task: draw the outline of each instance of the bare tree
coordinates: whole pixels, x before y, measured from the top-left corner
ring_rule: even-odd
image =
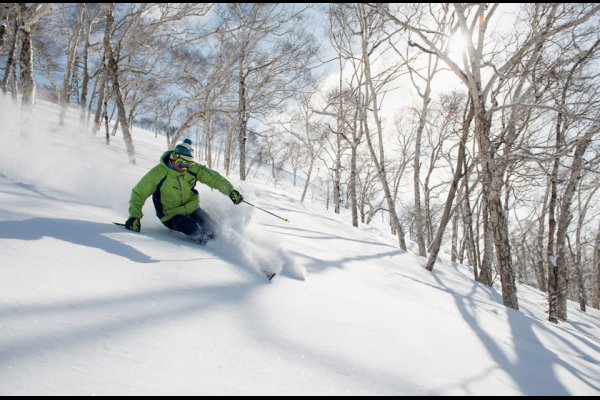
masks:
[[[322,149],[327,130],[323,129],[315,120],[318,113],[313,107],[313,102],[317,93],[317,85],[314,83],[296,95],[296,99],[298,106],[298,110],[296,114],[289,123],[289,126],[281,124],[285,131],[294,137],[296,141],[300,143],[302,155],[297,155],[298,163],[298,168],[308,167],[306,174],[306,179],[300,201],[304,202],[312,177],[314,167]],[[294,170],[294,186],[296,181],[296,173]]]
[[[592,307],[600,310],[600,222],[599,220],[596,237],[593,249],[593,261],[592,288]]]
[[[35,3],[29,6],[21,2],[19,11],[21,24],[19,27],[19,32],[21,44],[20,57],[20,80],[22,88],[22,98],[21,100],[23,105],[31,106],[34,102],[36,85],[34,79],[33,52],[32,29],[38,21],[52,10],[52,3]]]
[[[89,60],[90,54],[90,50],[95,46],[91,42],[91,37],[94,25],[96,24],[99,19],[102,12],[102,7],[94,6],[86,3],[85,12],[85,20],[84,35],[85,40],[82,53],[82,78],[81,87],[80,110],[80,121],[85,118],[88,99],[88,88],[89,82],[92,77],[100,72],[103,68],[98,68],[94,74],[90,74],[90,64]],[[92,96],[94,91],[96,89],[92,90]]]
[[[544,235],[545,223],[544,223],[548,210],[548,200],[551,187],[551,182],[548,178],[544,196],[542,202],[542,209],[538,218],[538,229],[536,239],[536,251],[537,259],[535,271],[539,289],[545,292],[547,291],[547,279],[546,281],[547,273],[546,274],[547,266],[547,259],[544,255]]]
[[[4,42],[7,37],[10,41],[9,49],[4,70],[4,75],[0,87],[3,94],[5,94],[8,90],[8,83],[12,75],[12,98],[16,100],[17,93],[16,66],[16,62],[19,34],[20,16],[18,3],[6,3],[3,9],[3,13],[5,16],[6,23],[2,23],[3,31],[2,41]]]
[[[411,79],[413,84],[422,100],[422,105],[419,114],[419,121],[415,143],[415,152],[413,170],[413,178],[415,217],[416,235],[420,256],[426,256],[426,252],[425,239],[423,229],[425,225],[422,215],[422,207],[420,197],[420,181],[421,159],[421,141],[427,117],[429,104],[431,100],[431,83],[437,71],[437,66],[438,58],[429,54],[426,74],[422,75],[413,68],[409,68]],[[415,74],[424,81],[424,88],[422,92],[415,80]]]
[[[63,82],[60,103],[61,106],[59,118],[59,123],[62,127],[65,121],[65,117],[70,100],[72,87],[71,84],[73,67],[77,68],[75,62],[77,54],[76,54],[83,25],[86,6],[85,3],[80,3],[78,9],[76,18],[71,26],[71,32],[68,37],[67,50],[67,58],[65,64]]]
[[[456,166],[451,184],[448,193],[447,198],[436,236],[429,249],[430,252],[426,267],[430,271],[432,270],[437,258],[446,226],[450,217],[454,199],[459,186],[459,182],[463,175],[462,170],[464,165],[466,141],[469,135],[470,126],[473,119],[473,109],[472,100],[466,108],[462,120],[461,134],[459,142]],[[453,103],[449,104],[448,112],[451,116],[450,119],[457,120],[457,114],[461,112],[460,99],[455,98]]]
[[[557,323],[558,319],[567,320],[566,302],[567,298],[567,269],[565,259],[567,230],[571,220],[570,208],[577,185],[582,175],[583,157],[593,137],[598,131],[597,125],[578,122],[576,116],[563,111],[566,107],[570,91],[574,91],[577,97],[586,95],[585,90],[578,83],[576,72],[580,71],[593,56],[600,45],[599,39],[588,49],[583,51],[570,68],[557,101],[560,110],[557,114],[556,127],[556,153],[551,176],[552,186],[549,210],[548,256],[549,274],[548,284],[549,300],[549,321]],[[562,198],[559,219],[555,220],[555,204],[557,200],[558,173],[560,156],[566,146],[566,133],[572,125],[579,131],[574,143],[575,148],[570,169],[570,174]],[[591,96],[597,96],[597,91],[592,91]],[[554,234],[556,228],[556,244],[554,244]],[[591,103],[583,103],[585,107]],[[589,82],[585,86],[589,88]]]
[[[192,39],[187,39],[188,35],[194,38],[196,34],[187,28],[185,21],[191,17],[203,15],[210,9],[210,5],[203,4],[155,3],[131,3],[124,5],[120,11],[118,22],[114,18],[115,4],[104,4],[104,9],[106,17],[106,26],[104,36],[104,46],[105,68],[111,83],[118,112],[118,121],[121,127],[130,163],[135,164],[135,151],[127,114],[125,93],[123,83],[127,81],[124,72],[132,72],[125,69],[123,63],[126,61],[130,63],[137,61],[136,55],[142,54],[163,38],[168,37],[172,46],[176,47],[180,42]]]
[[[0,8],[0,51],[4,45],[7,32],[7,28],[8,16],[9,13],[11,8],[11,4],[9,3],[4,3]]]
[[[360,117],[364,128],[370,153],[377,168],[387,204],[392,228],[397,234],[400,249],[407,251],[403,230],[396,211],[395,200],[390,189],[388,177],[386,170],[386,164],[383,137],[383,130],[378,110],[380,106],[378,96],[383,90],[385,84],[399,75],[399,66],[393,66],[388,70],[375,76],[371,71],[371,56],[387,38],[382,29],[384,21],[378,13],[362,4],[357,4],[357,14],[361,35],[361,61],[363,65],[366,85],[363,104]],[[378,153],[372,140],[367,117],[369,109],[372,113],[376,128]]]
[[[470,196],[472,191],[470,187],[470,178],[473,165],[468,162],[468,156],[466,153],[463,159],[463,170],[464,176],[462,180],[462,190],[463,196],[461,204],[461,216],[463,223],[463,248],[466,250],[469,263],[473,268],[474,278],[475,282],[479,280],[478,272],[480,265],[475,236],[473,229],[473,209],[472,211]]]
[[[565,260],[566,248],[566,241],[567,229],[572,217],[570,211],[570,206],[572,202],[576,187],[582,176],[583,157],[591,141],[592,136],[599,131],[594,127],[589,130],[578,140],[573,157],[570,176],[564,192],[561,204],[561,211],[558,223],[556,245],[558,253],[555,263],[556,267],[555,282],[550,282],[550,288],[555,287],[558,289],[554,292],[550,292],[551,299],[549,313],[549,320],[557,323],[557,319],[566,320],[567,316],[566,302],[567,302],[566,284],[567,276],[567,265]]]
[[[421,100],[420,108],[414,110],[418,117],[418,124],[416,128],[415,149],[413,161],[413,180],[414,198],[415,234],[420,256],[427,256],[427,247],[425,241],[425,233],[424,228],[432,226],[426,224],[421,201],[421,181],[420,177],[421,169],[421,148],[423,133],[426,126],[431,100],[432,86],[432,82],[437,72],[439,71],[438,66],[439,58],[430,53],[425,53],[426,63],[425,67],[419,68],[415,67],[419,64],[418,52],[415,56],[408,53],[411,46],[407,46],[405,52],[393,46],[395,51],[399,55],[401,60],[407,67],[412,84]],[[446,23],[442,20],[437,22],[440,24]],[[431,243],[431,233],[429,239],[428,243]]]
[[[125,107],[125,100],[121,86],[120,80],[119,61],[119,52],[113,48],[113,30],[115,22],[114,17],[114,3],[105,4],[106,22],[106,26],[104,36],[104,45],[106,64],[106,70],[111,81],[118,109],[118,116],[121,126],[130,164],[136,164],[135,151],[130,129],[127,119],[127,115]]]
[[[340,94],[337,98],[338,103],[335,108],[337,111],[335,132],[340,132],[344,130],[344,125],[342,112],[345,110],[344,99],[341,95],[344,91],[344,84],[343,80],[346,48],[351,40],[348,39],[348,31],[347,14],[344,5],[330,4],[328,8],[329,25],[328,36],[330,42],[336,52],[338,64],[338,82],[337,93]],[[335,135],[335,167],[333,171],[333,194],[334,212],[340,214],[341,173],[342,169],[341,161],[342,155],[342,135]]]
[[[583,252],[582,233],[585,219],[591,202],[600,186],[600,185],[595,185],[591,188],[589,190],[586,198],[582,200],[583,185],[580,184],[578,192],[578,219],[575,231],[576,238],[575,247],[575,252],[572,256],[574,260],[573,265],[575,272],[575,276],[577,292],[575,298],[580,303],[580,310],[584,312],[586,311],[587,301],[586,289],[584,283],[583,261],[582,250]]]
[[[530,6],[534,11],[529,22],[531,27],[526,36],[520,39],[520,44],[505,57],[503,65],[497,66],[485,59],[486,31],[499,5],[470,5],[454,4],[451,11],[455,17],[454,21],[449,27],[449,34],[459,30],[467,40],[466,53],[463,59],[463,68],[452,60],[444,50],[436,45],[433,38],[445,33],[429,30],[413,21],[404,20],[391,14],[384,5],[379,5],[378,9],[391,18],[399,26],[408,30],[416,35],[421,43],[417,45],[427,52],[432,52],[442,59],[464,83],[473,99],[475,131],[480,154],[482,170],[482,187],[493,229],[496,252],[503,292],[503,301],[506,306],[518,309],[514,272],[512,264],[507,222],[500,195],[503,188],[505,165],[499,164],[495,155],[498,144],[492,140],[492,115],[498,110],[493,107],[495,95],[511,78],[524,79],[521,71],[528,71],[539,59],[545,41],[563,32],[586,22],[596,14],[600,7],[596,5],[587,5],[579,7],[572,7],[555,4],[549,6],[537,5]],[[485,83],[482,71],[489,66],[494,72]],[[523,100],[523,96],[515,99],[509,106],[513,107]],[[516,137],[502,138],[508,143],[517,138]]]
[[[297,10],[295,4],[233,3],[221,5],[217,10],[223,21],[217,32],[227,33],[238,51],[237,59],[238,109],[238,142],[240,161],[240,180],[246,180],[246,167],[248,123],[253,114],[266,114],[281,109],[296,87],[301,85],[316,52],[315,42],[302,23],[302,9]]]

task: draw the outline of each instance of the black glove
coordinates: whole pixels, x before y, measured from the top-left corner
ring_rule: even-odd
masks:
[[[233,190],[229,195],[229,197],[235,205],[239,204],[243,201],[243,197],[237,190]]]
[[[140,232],[141,228],[140,218],[136,217],[129,217],[125,224],[126,229],[136,232]]]

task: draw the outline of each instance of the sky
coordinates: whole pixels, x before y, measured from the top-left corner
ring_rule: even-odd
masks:
[[[220,222],[219,237],[202,248],[161,226],[148,200],[140,233],[129,232],[111,222],[124,222],[131,187],[157,162],[165,147],[164,140],[137,128],[133,130],[138,163],[129,166],[120,133],[106,146],[102,137],[91,137],[72,111],[65,127],[58,127],[58,107],[39,101],[33,111],[24,112],[7,98],[0,97],[0,395],[571,395],[600,395],[600,311],[580,312],[576,303],[568,302],[569,321],[557,325],[546,322],[547,296],[533,288],[518,284],[520,311],[503,307],[499,283],[490,288],[473,282],[470,267],[451,263],[446,248],[432,273],[424,269],[425,261],[410,240],[408,253],[402,253],[384,225],[352,227],[349,215],[336,215],[317,202],[299,203],[302,188],[284,176],[274,186],[267,167],[242,183],[234,175],[229,178],[249,202],[289,219],[287,223],[246,204],[234,206],[228,198],[199,184],[202,207]],[[270,283],[259,270],[276,270],[278,274]]]

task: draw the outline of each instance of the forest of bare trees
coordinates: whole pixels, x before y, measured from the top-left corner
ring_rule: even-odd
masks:
[[[400,249],[406,251],[410,239],[430,272],[435,268],[440,253],[448,249],[452,261],[469,265],[479,285],[501,283],[504,306],[519,309],[517,283],[527,284],[547,293],[549,322],[567,321],[567,300],[578,301],[581,310],[600,305],[600,6],[592,3],[510,4],[488,3],[387,4],[381,3],[290,4],[268,3],[3,3],[0,7],[0,91],[25,107],[35,107],[35,98],[59,103],[59,123],[72,114],[80,120],[82,134],[101,138],[108,146],[119,131],[123,137],[129,163],[136,163],[134,126],[141,127],[164,139],[165,148],[171,148],[184,137],[193,137],[201,161],[228,174],[239,173],[239,180],[252,179],[252,168],[269,163],[274,184],[282,170],[289,170],[302,186],[301,202],[313,191],[325,208],[347,214],[351,225],[369,224],[378,215],[388,223]]]

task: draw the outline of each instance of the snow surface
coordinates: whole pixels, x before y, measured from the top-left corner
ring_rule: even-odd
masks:
[[[164,138],[142,130],[134,130],[138,165],[129,166],[120,133],[107,146],[100,134],[91,139],[72,110],[67,127],[58,127],[58,108],[39,101],[33,113],[25,112],[0,96],[0,395],[596,395],[600,394],[600,311],[581,312],[569,301],[569,321],[555,325],[546,321],[547,296],[531,287],[519,285],[520,312],[503,307],[499,288],[474,283],[470,268],[448,262],[446,252],[431,274],[423,268],[426,260],[411,252],[402,253],[385,227],[369,226],[351,227],[350,218],[327,211],[321,203],[299,202],[301,190],[282,179],[275,186],[262,175],[243,182],[229,177],[251,203],[289,219],[289,224],[245,204],[234,206],[227,197],[198,184],[203,207],[221,223],[220,238],[203,248],[170,232],[157,221],[150,200],[146,202],[140,235],[111,224],[125,221],[130,188],[154,165],[166,147]],[[282,271],[270,284],[259,271],[263,267]]]

